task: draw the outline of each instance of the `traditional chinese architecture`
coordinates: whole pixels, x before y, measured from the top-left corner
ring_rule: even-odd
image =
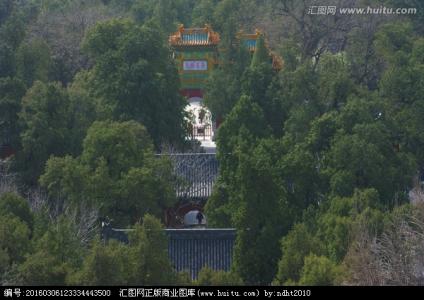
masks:
[[[168,237],[168,253],[170,260],[177,271],[188,271],[192,279],[196,279],[200,270],[205,266],[217,270],[230,270],[236,233],[235,228],[207,228],[207,218],[202,211],[205,204],[212,192],[213,186],[218,175],[218,162],[215,154],[214,133],[217,126],[213,121],[211,113],[203,103],[204,92],[207,81],[211,73],[219,64],[218,46],[220,41],[219,34],[215,32],[207,25],[202,28],[185,28],[181,24],[177,31],[169,37],[169,43],[177,66],[181,84],[181,93],[188,100],[187,111],[191,116],[192,133],[189,138],[198,140],[207,153],[184,153],[158,154],[158,156],[167,155],[173,163],[175,176],[179,179],[175,188],[178,203],[173,207],[166,210],[164,219],[166,227],[165,232]],[[102,227],[102,239],[117,239],[128,244],[127,232],[132,229],[116,229],[104,223]],[[253,34],[246,34],[239,32],[238,41],[244,45],[253,56],[261,33],[257,31]],[[268,50],[270,62],[275,70],[281,69],[283,65],[281,58],[272,52],[266,44]]]
[[[168,228],[182,228],[184,215],[192,210],[202,210],[208,198],[211,194],[215,180],[218,175],[218,163],[215,156],[214,134],[218,125],[213,119],[210,111],[203,103],[204,94],[207,81],[213,70],[220,65],[218,48],[221,36],[208,25],[202,28],[186,28],[181,24],[177,31],[169,36],[169,44],[176,63],[181,84],[180,93],[187,98],[187,105],[186,109],[190,116],[190,123],[192,127],[192,132],[188,138],[198,140],[207,154],[197,154],[189,153],[171,154],[170,157],[174,164],[175,175],[181,179],[176,191],[179,201],[176,206],[167,210],[165,214],[165,222]],[[252,35],[241,32],[237,33],[237,40],[248,49],[252,56],[256,50],[257,43],[262,34],[258,29]],[[268,50],[270,62],[275,70],[280,70],[283,65],[282,59],[271,51],[265,39],[265,46]]]
[[[181,228],[185,227],[184,218],[189,211],[202,210],[207,200],[212,193],[214,183],[218,175],[218,162],[215,154],[207,153],[176,153],[174,154],[160,154],[167,156],[172,161],[174,169],[174,175],[178,178],[176,188],[176,195],[179,201],[174,207],[168,208],[165,212],[165,223],[168,228]]]
[[[220,41],[219,34],[215,32],[207,25],[203,28],[185,28],[181,24],[177,31],[169,37],[169,43],[173,51],[173,56],[176,61],[181,84],[181,94],[187,98],[188,102],[187,111],[189,112],[192,126],[192,134],[191,138],[198,139],[206,149],[211,149],[207,152],[214,152],[215,146],[213,142],[212,143],[215,129],[210,111],[203,105],[204,88],[207,80],[211,72],[218,64],[218,54],[217,47]]]
[[[178,31],[169,37],[169,43],[173,50],[173,56],[177,63],[178,71],[181,83],[181,93],[189,99],[196,97],[202,98],[205,85],[207,79],[212,70],[218,65],[218,56],[217,47],[220,41],[219,34],[215,32],[207,25],[203,28],[191,28],[187,29],[181,24]]]
[[[236,230],[231,228],[227,229],[192,228],[188,229],[167,229],[166,233],[168,237],[168,255],[176,271],[184,271],[188,272],[193,280],[197,279],[199,271],[206,266],[214,270],[218,270],[229,271],[232,264],[232,260],[234,244],[236,237]]]
[[[173,163],[175,176],[178,180],[175,190],[178,202],[175,206],[166,210],[164,219],[166,227],[165,232],[168,238],[168,255],[176,271],[188,271],[192,279],[196,279],[200,270],[205,267],[217,270],[229,271],[231,267],[236,232],[235,228],[207,228],[207,217],[203,213],[203,208],[212,191],[216,179],[218,175],[218,162],[214,151],[215,147],[213,140],[216,124],[213,123],[211,113],[203,103],[204,92],[207,81],[211,73],[219,64],[218,47],[220,40],[219,34],[215,32],[207,25],[202,28],[186,28],[182,25],[169,38],[169,43],[176,62],[181,83],[181,94],[186,97],[188,102],[187,110],[191,115],[192,133],[190,137],[199,140],[207,153],[182,153],[158,154],[158,156],[166,155]],[[128,244],[128,233],[132,229],[115,229],[106,223],[102,223],[102,239],[117,239]],[[246,34],[239,32],[238,41],[246,46],[252,55],[256,49],[256,45],[261,33],[257,31],[253,34]],[[270,61],[274,69],[279,70],[283,65],[281,58],[275,54],[265,45],[268,49]]]
[[[187,111],[190,116],[190,123],[192,126],[192,132],[190,138],[199,140],[206,152],[215,153],[214,135],[217,125],[213,120],[212,116],[208,108],[204,106],[203,99],[206,82],[211,73],[219,64],[218,46],[220,41],[219,34],[213,31],[209,25],[202,28],[186,28],[181,24],[176,32],[169,36],[169,44],[172,50],[173,56],[176,62],[181,84],[181,94],[186,97],[188,102]],[[258,39],[262,33],[258,30],[253,34],[247,34],[240,32],[237,37],[239,41],[245,45],[252,55],[256,49],[256,44]],[[277,70],[281,69],[283,65],[282,59],[270,50],[266,43],[268,49],[273,68]]]
[[[244,31],[240,31],[237,36],[239,40],[242,42],[252,55],[253,55],[256,49],[256,43],[258,39],[262,33],[258,30],[256,30],[254,34],[247,34],[242,32]],[[277,70],[281,70],[283,66],[283,62],[282,58],[271,50],[266,40],[265,41],[265,45],[268,50],[269,54],[270,60],[274,69]]]
[[[236,237],[236,230],[233,228],[207,228],[202,224],[198,226],[191,224],[190,217],[184,221],[188,222],[186,228],[180,229],[165,229],[164,231],[168,238],[168,256],[175,270],[188,272],[192,280],[197,279],[199,271],[204,267],[208,267],[215,270],[229,271],[231,268],[234,244]],[[109,223],[103,222],[102,225],[101,238],[106,241],[112,239],[118,240],[127,244],[129,243],[128,234],[134,229],[113,229]],[[193,222],[198,224],[198,218],[195,217]]]

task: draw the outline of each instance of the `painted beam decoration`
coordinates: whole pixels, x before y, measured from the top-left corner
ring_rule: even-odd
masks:
[[[169,37],[169,43],[173,51],[173,57],[175,58],[178,69],[182,90],[187,90],[198,89],[203,90],[210,73],[218,63],[218,54],[217,47],[220,41],[219,34],[215,32],[207,25],[202,28],[185,28],[182,24],[177,31]]]
[[[183,70],[186,71],[207,71],[208,69],[208,61],[206,60],[187,60],[183,61]]]

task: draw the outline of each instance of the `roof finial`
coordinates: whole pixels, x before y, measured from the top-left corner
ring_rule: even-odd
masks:
[[[184,31],[184,24],[180,23],[178,27],[178,31],[181,33],[185,32]]]

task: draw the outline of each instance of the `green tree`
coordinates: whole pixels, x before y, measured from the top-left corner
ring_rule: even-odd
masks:
[[[234,254],[234,268],[246,284],[265,284],[271,282],[277,272],[277,263],[281,254],[278,239],[287,232],[289,225],[292,221],[286,191],[278,175],[281,170],[275,164],[275,155],[272,143],[265,140],[260,143],[253,151],[249,149],[249,144],[242,144],[237,153],[239,160],[239,165],[235,173],[235,179],[230,201],[230,206],[233,212],[232,221],[238,230]]]
[[[421,96],[423,92],[423,86],[421,83],[424,77],[424,65],[423,61],[424,53],[424,40],[422,36],[416,36],[413,31],[410,23],[403,23],[397,22],[383,26],[377,34],[375,45],[377,51],[385,60],[387,67],[379,83],[380,93],[384,100],[387,107],[387,118],[393,121],[393,129],[396,144],[415,155],[419,167],[424,166],[424,157],[423,146],[424,140],[422,123],[420,117],[424,111],[424,102]]]
[[[42,237],[35,241],[34,252],[27,256],[25,261],[19,267],[19,274],[23,284],[28,285],[65,285],[68,277],[81,267],[84,254],[83,248],[76,231],[77,230],[66,217],[62,216],[50,223],[47,230]]]
[[[130,250],[129,259],[132,263],[129,284],[136,285],[163,285],[175,283],[176,275],[173,270],[167,254],[167,238],[163,226],[160,221],[151,215],[145,214],[142,225],[139,224],[135,226],[135,231],[130,234]]]
[[[353,192],[354,188],[373,188],[377,189],[382,198],[389,205],[393,205],[393,202],[405,201],[406,196],[402,191],[406,190],[411,183],[411,179],[414,173],[415,167],[414,157],[408,153],[402,152],[397,152],[390,142],[391,139],[390,132],[383,122],[377,120],[369,124],[356,124],[352,130],[352,134],[345,134],[341,132],[334,137],[332,147],[328,154],[328,162],[327,169],[323,171],[330,176],[330,184],[333,192],[343,196],[350,196]]]
[[[17,217],[12,215],[1,215],[0,230],[0,248],[3,253],[3,260],[7,262],[2,268],[6,265],[10,265],[13,263],[19,263],[23,261],[25,255],[30,249],[29,245],[30,231],[26,223],[21,220]]]
[[[45,172],[40,179],[42,186],[46,187],[53,198],[64,194],[68,201],[75,204],[84,203],[100,208],[100,215],[112,218],[117,226],[127,226],[135,223],[147,212],[160,217],[163,209],[172,206],[176,200],[172,185],[172,168],[169,160],[155,157],[153,153],[153,145],[145,127],[135,121],[119,122],[106,121],[93,123],[88,132],[83,144],[83,150],[81,156],[74,158],[68,156],[61,158],[51,158],[47,163]]]
[[[212,27],[220,33],[219,55],[220,59],[220,63],[219,67],[213,70],[208,80],[205,91],[205,104],[211,111],[213,118],[219,122],[222,122],[223,118],[231,111],[242,94],[241,87],[241,78],[244,72],[249,65],[251,60],[251,56],[237,32],[240,27],[241,19],[240,11],[247,5],[247,1],[242,3],[238,0],[226,0],[215,3],[212,20]],[[199,2],[199,7],[203,4]]]
[[[212,24],[214,20],[213,16],[214,12],[214,10],[216,7],[217,1],[215,0],[199,0],[201,1],[196,1],[193,9],[192,16],[192,26],[198,27],[202,27],[206,24]]]
[[[128,270],[130,263],[128,260],[128,247],[116,241],[110,241],[104,244],[98,240],[95,240],[92,245],[85,259],[81,270],[71,276],[68,282],[72,284],[83,285],[123,285],[128,284]]]
[[[234,108],[219,129],[217,138],[218,158],[220,162],[220,175],[219,184],[212,197],[210,198],[206,207],[206,212],[210,218],[211,224],[221,224],[221,220],[230,220],[227,218],[233,214],[230,210],[238,208],[230,206],[230,201],[231,195],[237,187],[236,171],[240,162],[240,158],[239,154],[242,154],[239,144],[243,142],[245,148],[248,145],[253,145],[258,141],[260,137],[269,135],[269,130],[267,126],[261,109],[257,104],[252,102],[250,98],[246,96],[242,96]]]
[[[223,174],[225,173],[225,170],[231,171],[236,164],[237,160],[235,158],[233,153],[237,147],[241,134],[245,134],[244,138],[249,138],[252,142],[259,138],[269,136],[270,132],[263,114],[261,107],[246,96],[242,96],[237,103],[228,116],[225,121],[219,129],[217,137],[218,157],[220,161]]]
[[[284,123],[284,132],[285,138],[290,138],[292,139],[291,143],[297,143],[304,140],[309,131],[312,120],[324,112],[320,107],[318,95],[319,87],[318,83],[319,77],[316,71],[314,71],[313,66],[309,63],[304,63],[293,71],[287,70],[282,70],[279,74],[279,79],[281,87],[280,92],[281,102],[283,105],[282,114],[287,114]]]
[[[269,63],[270,61],[270,57],[268,49],[266,48],[264,35],[260,33],[256,41],[256,45],[255,49],[250,66],[253,68],[258,66],[262,64],[263,63]]]
[[[7,78],[0,78],[0,128],[1,136],[0,143],[7,143],[16,149],[20,146],[20,127],[18,123],[18,114],[21,109],[21,100],[25,93],[25,87],[23,83],[19,80],[14,78],[5,77]]]
[[[214,270],[208,267],[205,267],[200,270],[196,284],[202,286],[224,286],[228,285],[229,286],[242,285],[242,280],[238,275],[233,272],[219,271]]]
[[[112,113],[111,117],[117,120],[135,120],[145,125],[157,148],[164,142],[182,142],[184,135],[184,100],[178,93],[179,87],[179,78],[174,64],[169,54],[169,50],[164,44],[159,30],[153,26],[149,25],[138,26],[134,22],[127,20],[114,20],[97,24],[93,29],[89,31],[84,41],[84,48],[94,61],[92,88],[94,93],[101,99],[101,105],[109,107]]]
[[[22,106],[22,110],[19,116],[19,120],[22,125],[21,138],[22,150],[18,155],[17,163],[23,177],[28,184],[35,184],[43,170],[46,162],[51,155],[62,156],[66,154],[76,155],[80,153],[82,141],[86,133],[88,127],[95,118],[94,105],[90,97],[80,98],[78,93],[76,87],[72,86],[68,90],[64,88],[58,83],[43,83],[38,80],[28,92],[23,99]]]
[[[311,207],[304,211],[303,222],[296,224],[290,232],[282,240],[282,254],[277,275],[273,283],[278,284],[322,284],[326,285],[338,282],[346,272],[343,268],[342,261],[346,255],[357,230],[364,230],[377,236],[382,232],[385,220],[385,214],[381,211],[384,206],[381,201],[378,192],[374,189],[355,190],[352,197],[330,197],[317,208]],[[330,269],[328,277],[320,276],[320,272]],[[309,265],[305,265],[308,259]],[[316,262],[316,268],[312,265]]]
[[[142,0],[137,0],[133,5],[131,10],[136,20],[141,23],[151,22],[152,21],[157,24],[160,29],[164,34],[168,34],[176,30],[178,24],[183,24],[187,27],[191,26],[192,11],[197,1],[191,0],[177,0],[173,1],[161,0],[153,0],[148,1]],[[198,25],[203,27],[204,23]]]
[[[313,254],[305,257],[304,268],[303,266],[301,277],[299,281],[299,285],[316,286],[328,286],[335,285],[338,275],[338,270],[336,264],[324,256],[317,256]]]
[[[214,185],[214,188],[211,195],[206,203],[204,210],[206,215],[208,216],[208,226],[214,228],[229,228],[231,225],[231,210],[228,204],[229,198],[229,191],[227,186],[222,182],[222,178],[218,178]]]
[[[66,280],[69,270],[66,265],[59,262],[56,258],[52,256],[47,252],[40,251],[35,253],[28,257],[24,263],[19,266],[19,274],[23,284],[28,285],[38,285],[42,286],[55,285],[65,285]]]
[[[22,164],[23,173],[28,182],[34,184],[42,171],[45,163],[50,155],[62,155],[67,152],[69,143],[67,137],[69,131],[67,121],[69,100],[65,90],[59,84],[53,83],[45,84],[41,82],[36,82],[32,88],[27,93],[23,99],[22,108],[20,115],[20,120],[23,124],[23,128],[21,133],[22,149],[20,160]]]
[[[12,9],[8,17],[7,16],[1,24],[0,22],[0,77],[13,77],[16,73],[16,60],[15,55],[17,50],[25,35],[25,24],[22,15]]]
[[[277,73],[273,69],[269,59],[260,63],[258,59],[257,63],[251,65],[244,73],[241,80],[241,90],[243,95],[248,95],[256,103],[260,106],[263,111],[267,123],[272,130],[272,133],[277,136],[281,135],[283,131],[283,125],[286,117],[286,113],[284,110],[284,104],[280,95],[281,87],[280,83],[277,78]],[[268,56],[268,50],[264,49],[267,54]]]
[[[45,42],[41,40],[37,40],[30,43],[22,43],[19,48],[17,52],[17,76],[28,86],[26,87],[31,87],[34,81],[38,80],[46,83],[49,78],[49,74],[51,67],[52,63],[50,55],[50,51],[48,46]]]
[[[84,260],[81,270],[76,272],[67,278],[68,283],[74,284],[95,285],[120,285],[124,284],[137,285],[165,285],[174,284],[183,280],[183,276],[177,275],[171,266],[167,252],[167,238],[162,225],[159,220],[147,213],[143,219],[143,224],[136,224],[134,231],[129,232],[129,244],[125,245],[115,241],[108,241],[104,243],[97,240],[93,241],[91,248]]]
[[[356,189],[352,197],[347,198],[335,197],[329,199],[329,208],[318,216],[316,227],[317,230],[316,235],[319,240],[323,241],[326,256],[336,263],[340,263],[346,254],[351,241],[353,238],[352,233],[359,222],[363,224],[368,231],[376,235],[381,233],[383,225],[383,215],[381,211],[384,207],[381,202],[378,192],[374,189],[366,189],[362,190]]]
[[[316,67],[319,74],[319,79],[318,84],[320,87],[318,96],[322,106],[327,111],[333,110],[338,110],[346,103],[348,96],[355,91],[355,86],[349,75],[347,60],[343,54],[330,55],[326,53],[321,59],[320,64]]]
[[[278,272],[275,281],[276,284],[284,285],[290,283],[296,282],[300,279],[305,257],[306,257],[311,253],[315,253],[320,254],[322,250],[321,249],[320,241],[315,238],[310,232],[305,224],[301,223],[297,223],[293,228],[282,240],[281,244],[282,246],[282,257],[278,264]]]
[[[15,4],[13,0],[5,0],[0,3],[0,25],[9,17],[12,12],[14,8]]]
[[[5,193],[0,196],[0,215],[6,217],[11,215],[18,218],[18,219],[26,224],[28,228],[32,231],[33,227],[34,220],[33,219],[33,215],[31,211],[28,203],[25,199],[18,195],[13,193]]]
[[[73,82],[66,88],[69,96],[69,128],[71,128],[68,138],[69,140],[69,153],[74,154],[79,154],[82,152],[83,140],[85,138],[88,129],[95,120],[102,117],[102,111],[98,102],[90,92],[89,83],[90,85],[90,72],[80,71],[74,78]]]

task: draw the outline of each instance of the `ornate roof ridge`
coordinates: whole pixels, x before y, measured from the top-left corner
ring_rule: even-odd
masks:
[[[197,46],[201,45],[206,46],[215,46],[219,44],[220,38],[218,33],[214,32],[208,24],[205,24],[205,27],[201,27],[185,28],[183,24],[181,24],[176,32],[169,37],[169,42],[171,46]]]

